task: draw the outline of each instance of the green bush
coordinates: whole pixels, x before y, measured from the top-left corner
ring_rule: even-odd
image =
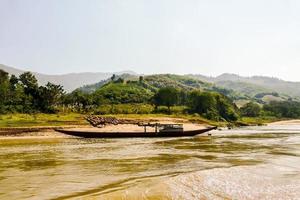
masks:
[[[93,96],[94,96],[94,101],[99,105],[108,103],[119,104],[141,103],[147,103],[152,98],[153,94],[150,90],[148,90],[136,83],[110,83],[105,85],[96,91]]]
[[[192,113],[197,113],[203,116],[208,119],[220,121],[235,121],[239,118],[236,112],[237,108],[236,106],[230,99],[223,95],[218,93],[212,92],[203,92],[195,90],[195,91],[191,92],[189,96],[188,107],[189,105],[189,112]]]

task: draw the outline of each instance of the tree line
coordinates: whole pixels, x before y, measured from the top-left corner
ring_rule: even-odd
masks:
[[[218,121],[222,120],[231,121],[236,121],[238,118],[238,109],[235,105],[230,99],[223,95],[219,93],[211,92],[202,92],[198,90],[190,91],[184,91],[169,87],[165,87],[158,90],[158,92],[154,95],[153,99],[153,103],[157,106],[167,106],[170,113],[170,107],[176,105],[184,105],[188,107],[187,111],[190,113],[196,113],[200,114],[206,118]]]
[[[243,116],[250,117],[271,116],[279,118],[299,118],[300,116],[300,102],[289,100],[285,101],[272,101],[267,104],[261,106],[253,102],[250,102],[244,105],[240,110],[241,115]]]
[[[18,77],[14,75],[9,76],[7,72],[0,70],[0,113],[16,112],[25,113],[39,112],[52,113],[57,112],[57,106],[62,103],[62,98],[64,95],[64,91],[62,86],[53,84],[48,82],[45,86],[39,86],[37,80],[33,74],[29,72],[25,72]]]
[[[166,112],[170,114],[172,106],[184,106],[183,113],[197,113],[202,116],[213,120],[236,121],[240,116],[253,117],[265,116],[265,115],[278,117],[291,118],[296,118],[300,117],[300,103],[295,101],[271,102],[263,106],[261,106],[253,102],[248,103],[239,109],[232,100],[223,94],[217,92],[194,90],[188,91],[172,87],[165,87],[155,90],[144,82],[143,77],[140,77],[138,81],[129,81],[125,84],[123,80],[112,77],[110,81],[94,92],[90,93],[86,93],[80,90],[76,90],[70,93],[66,93],[60,85],[49,83],[43,86],[39,85],[35,76],[29,72],[25,72],[18,77],[14,75],[10,75],[6,72],[0,69],[0,113],[32,113],[36,112],[49,113],[59,112],[64,108],[70,109],[76,112],[90,112],[97,109],[100,106],[110,106],[112,109],[114,105],[127,104],[145,104],[154,106],[154,112],[160,112],[160,107],[167,107]]]

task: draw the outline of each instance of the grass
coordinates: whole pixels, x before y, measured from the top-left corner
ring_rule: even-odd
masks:
[[[44,126],[53,126],[74,125],[83,125],[88,123],[84,120],[84,115],[80,114],[73,113],[63,114],[44,114],[40,113],[38,114],[12,114],[0,115],[0,127],[23,127]]]
[[[241,119],[237,121],[237,124],[246,125],[262,125],[273,122],[282,120],[284,119],[280,119],[275,117],[242,117]]]
[[[51,126],[79,125],[88,125],[88,122],[84,118],[85,114],[73,113],[44,114],[41,113],[37,114],[10,114],[0,115],[0,128],[11,127],[18,127]],[[165,114],[108,114],[102,116],[110,116],[118,118],[134,119],[138,120],[158,118],[166,118],[183,119],[195,123],[204,124],[208,124],[216,126],[223,127],[231,124],[227,122],[218,122],[209,120],[204,118],[197,114],[190,115],[177,113],[169,115]],[[272,122],[282,120],[274,117],[260,117],[254,118],[244,117],[237,121],[234,125],[261,125]]]
[[[109,104],[105,104],[100,106],[94,110],[93,109],[93,113],[98,115],[117,114],[145,114],[158,113],[162,113],[166,114],[169,112],[167,107],[165,106],[159,106],[155,111],[155,106],[150,104],[136,103],[134,104],[117,104],[113,105]],[[186,106],[172,106],[170,109],[172,114],[183,114],[187,108]]]
[[[0,128],[11,127],[18,127],[51,126],[77,125],[89,125],[84,118],[85,114],[71,113],[45,114],[38,113],[40,114],[10,114],[0,115]],[[190,121],[191,122],[208,124],[222,126],[222,123],[218,122],[214,122],[201,117],[198,115],[194,115],[174,114],[170,115],[164,114],[112,114],[108,115],[102,115],[105,116],[110,116],[118,118],[134,119],[138,120],[158,118],[171,118],[178,119],[178,118]]]

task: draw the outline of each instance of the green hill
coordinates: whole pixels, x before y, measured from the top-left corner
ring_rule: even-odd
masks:
[[[193,89],[200,89],[204,90],[205,89],[212,88],[213,86],[214,85],[203,81],[187,77],[187,76],[178,75],[170,74],[157,74],[159,75],[155,75],[145,76],[144,78],[145,82],[152,86],[157,88],[168,87],[172,87],[182,89],[192,90]]]
[[[95,96],[95,100],[96,98],[98,102],[108,103],[104,101],[106,101],[122,103],[143,103],[148,102],[153,95],[153,92],[150,90],[145,88],[143,85],[136,82],[122,83],[118,83],[110,82],[97,89],[94,94]]]
[[[141,85],[145,88],[150,89],[148,90],[154,91],[160,88],[167,87],[173,87],[178,89],[191,90],[195,89],[206,90],[214,90],[217,88],[214,84],[195,79],[187,76],[170,74],[157,74],[159,75],[154,75],[142,76],[143,80],[140,84]],[[79,88],[81,91],[89,93],[93,92],[100,88],[107,83],[111,81],[111,79],[107,79],[107,80],[102,81],[95,84],[83,86],[84,87]],[[124,80],[124,82],[131,83],[139,83],[139,76],[132,75],[128,74],[121,74],[123,75],[116,76],[116,79],[120,78]],[[221,87],[217,89],[221,89]]]
[[[212,91],[220,93],[228,97],[236,102],[240,106],[241,106],[250,101],[254,101],[260,104],[268,103],[271,101],[283,101],[287,100],[291,98],[290,96],[282,93],[278,93],[270,88],[249,82],[246,82],[237,75],[224,75],[219,77],[217,81],[213,82],[209,82],[209,78],[202,80],[197,76],[187,75],[162,74],[142,76],[143,81],[139,81],[140,76],[129,74],[123,74],[115,77],[117,79],[121,78],[125,83],[138,86],[137,90],[142,88],[147,95],[151,94],[155,92],[160,88],[167,87],[173,87],[180,90],[188,91],[195,90],[208,91]],[[108,79],[91,85],[89,85],[79,88],[82,91],[88,93],[92,93],[98,90],[104,86],[112,80]],[[124,86],[119,88],[126,90]]]

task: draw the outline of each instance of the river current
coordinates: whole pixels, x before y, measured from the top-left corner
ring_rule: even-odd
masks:
[[[0,139],[0,199],[141,199],[279,199],[300,199],[300,125],[276,125],[260,127],[248,127],[240,129],[217,131],[212,132],[212,137],[206,134],[195,137],[179,138],[167,138],[101,139],[54,138]]]

